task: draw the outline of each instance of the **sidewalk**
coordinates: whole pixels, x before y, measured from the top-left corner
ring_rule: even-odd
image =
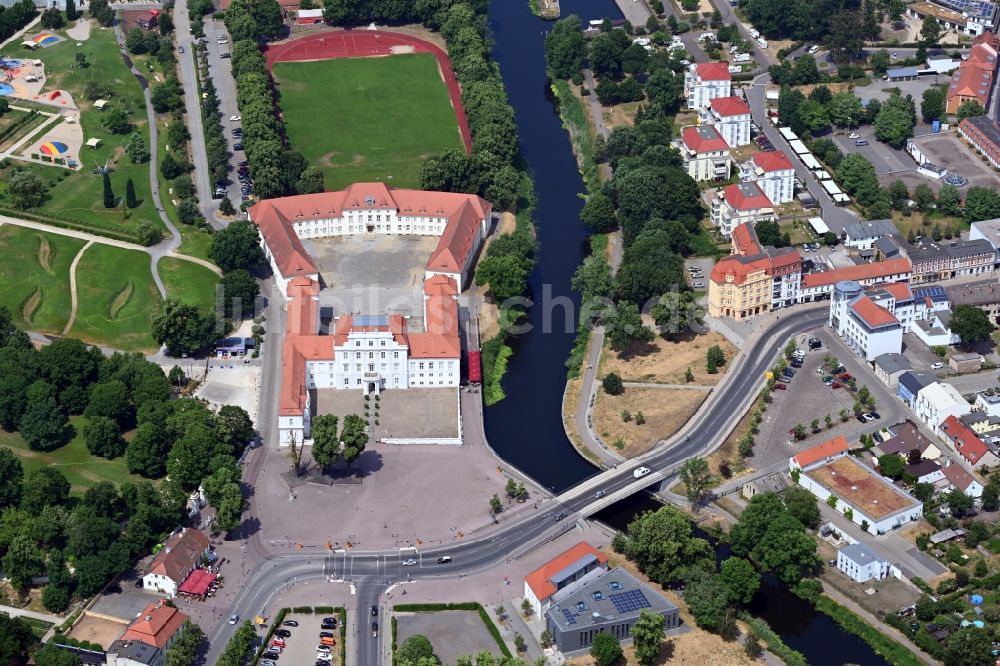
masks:
[[[14,617],[24,617],[60,625],[65,619],[55,615],[17,608],[4,605],[0,605],[0,611]]]

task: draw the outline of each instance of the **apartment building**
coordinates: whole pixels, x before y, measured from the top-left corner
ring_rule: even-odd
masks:
[[[755,182],[742,182],[728,185],[718,191],[711,207],[711,221],[720,231],[724,237],[730,237],[736,227],[746,224],[752,226],[758,222],[775,218],[774,205]]]
[[[705,125],[683,128],[680,139],[674,143],[681,153],[683,168],[693,180],[700,181],[725,180],[729,178],[732,162],[728,144],[713,126]]]
[[[740,164],[740,178],[742,182],[755,182],[773,204],[778,205],[790,202],[794,199],[795,174],[793,165],[787,156],[783,152],[777,151],[754,153],[749,161]]]
[[[715,62],[713,63],[696,63],[691,65],[686,72],[684,82],[684,90],[688,109],[701,110],[711,99],[732,97],[732,77],[726,62]]]
[[[743,98],[738,96],[712,98],[706,106],[701,108],[699,112],[702,123],[714,126],[730,147],[734,148],[749,144],[750,140],[751,112],[749,106]]]

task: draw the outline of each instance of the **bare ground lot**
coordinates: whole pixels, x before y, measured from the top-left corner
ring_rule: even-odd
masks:
[[[454,664],[459,656],[476,654],[481,651],[499,654],[498,646],[477,611],[443,611],[437,612],[393,613],[397,623],[397,644],[401,644],[409,637],[420,634],[428,638],[442,664]]]
[[[336,414],[343,422],[343,417],[349,414],[363,415],[366,405],[374,418],[377,404],[379,424],[374,426],[373,434],[377,439],[392,438],[458,438],[458,403],[456,389],[430,389],[385,390],[376,402],[373,395],[366,404],[360,390],[347,390],[327,389],[316,391],[317,397],[313,404],[317,404],[317,414]]]
[[[690,367],[694,378],[693,384],[714,385],[721,379],[736,351],[735,347],[719,333],[711,332],[675,342],[658,337],[649,343],[629,347],[621,356],[607,348],[602,355],[601,368],[602,376],[613,372],[619,374],[625,382],[685,384],[685,371]],[[716,374],[709,374],[706,369],[706,352],[713,345],[720,345],[728,362]]]
[[[425,265],[440,239],[435,236],[410,236],[376,235],[371,237],[349,236],[315,239],[303,239],[304,247],[317,264],[326,288],[335,290],[352,289],[362,286],[370,288],[402,288],[419,286],[423,283]]]
[[[680,389],[640,388],[627,387],[623,394],[615,396],[599,391],[594,407],[593,416],[594,428],[608,445],[613,445],[620,439],[625,445],[619,452],[628,457],[634,457],[647,451],[660,440],[669,437],[680,429],[708,396],[708,391]],[[636,423],[635,416],[641,411],[646,423],[640,425]],[[628,410],[632,419],[626,423],[622,416],[623,410]]]
[[[960,189],[963,197],[968,187],[978,186],[993,188],[1000,186],[1000,178],[987,163],[983,162],[968,145],[955,134],[950,132],[923,136],[913,139],[914,143],[923,151],[932,162],[948,169],[949,173],[963,176],[969,180],[968,186]],[[892,179],[899,177],[912,190],[917,184],[925,183],[938,192],[943,182],[921,176],[914,171],[893,175]]]
[[[98,644],[106,649],[123,634],[127,626],[125,623],[120,623],[89,615],[85,615],[73,628],[69,634],[72,638],[83,641],[87,641]]]

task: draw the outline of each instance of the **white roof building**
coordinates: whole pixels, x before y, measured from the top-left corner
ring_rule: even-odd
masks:
[[[913,409],[919,419],[931,427],[936,435],[941,435],[940,424],[950,416],[959,417],[971,411],[971,406],[952,385],[941,382],[934,382],[920,390],[913,404]]]

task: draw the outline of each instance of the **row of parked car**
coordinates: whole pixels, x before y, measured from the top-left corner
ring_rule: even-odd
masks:
[[[262,656],[261,666],[277,666],[277,662],[287,647],[292,634],[291,629],[298,627],[300,622],[293,620],[285,620],[279,629],[274,632],[274,636]],[[328,666],[332,660],[332,650],[336,642],[333,632],[337,627],[337,619],[333,617],[325,617],[322,621],[319,637],[320,642],[316,647],[316,659],[315,666]]]

